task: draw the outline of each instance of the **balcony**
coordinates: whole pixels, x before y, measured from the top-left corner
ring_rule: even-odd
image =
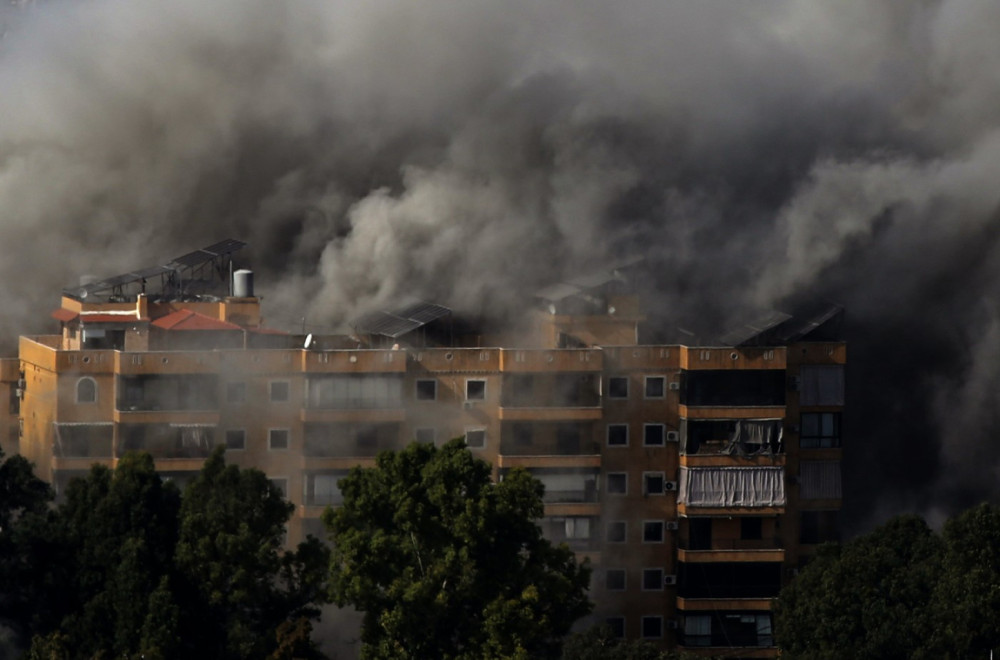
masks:
[[[785,552],[782,540],[778,538],[744,539],[712,539],[709,544],[694,542],[690,539],[683,536],[678,540],[678,561],[693,563],[739,562],[783,562],[785,558]]]

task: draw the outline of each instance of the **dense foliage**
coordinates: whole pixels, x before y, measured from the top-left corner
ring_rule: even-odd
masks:
[[[402,452],[381,452],[374,468],[356,468],[339,483],[344,497],[343,507],[326,512],[325,520],[334,541],[331,575],[332,598],[340,605],[350,604],[364,613],[362,658],[558,658],[561,640],[575,620],[592,608],[586,596],[589,572],[565,546],[555,547],[543,538],[535,520],[543,516],[542,485],[523,470],[511,470],[500,483],[491,482],[491,466],[473,457],[460,441],[453,441],[438,449],[428,444],[414,444]]]
[[[776,635],[784,657],[807,660],[831,660],[849,657],[861,660],[989,658],[991,651],[1000,651],[1000,508],[983,504],[947,521],[941,534],[934,533],[919,516],[899,516],[876,530],[844,545],[824,545],[815,559],[781,592],[776,609]]]
[[[564,642],[562,660],[709,660],[709,656],[691,654],[680,651],[663,651],[647,640],[627,640],[617,637],[609,626],[597,625],[578,633],[571,634]]]
[[[325,598],[324,580],[329,551],[313,538],[293,552],[282,551],[284,528],[293,508],[263,473],[225,465],[221,450],[215,452],[183,494],[159,476],[149,454],[130,454],[122,458],[114,471],[95,465],[86,477],[71,482],[62,505],[50,508],[51,491],[30,474],[30,467],[16,456],[0,466],[0,490],[14,492],[0,512],[0,619],[30,648],[28,658],[172,658],[184,656],[222,658],[287,658],[317,655],[309,639],[309,620],[319,614],[315,606]]]

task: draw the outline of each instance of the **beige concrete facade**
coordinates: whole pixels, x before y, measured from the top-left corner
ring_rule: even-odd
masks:
[[[372,465],[378,451],[465,436],[473,453],[492,464],[497,479],[511,468],[527,468],[546,483],[545,533],[592,561],[594,620],[609,622],[627,636],[727,657],[773,657],[770,600],[820,541],[836,538],[839,500],[840,423],[845,346],[838,342],[800,342],[760,347],[703,347],[638,345],[639,313],[633,298],[619,297],[616,318],[539,314],[534,336],[543,338],[543,346],[422,347],[306,349],[300,337],[261,335],[258,299],[226,299],[216,303],[150,303],[142,295],[134,303],[84,303],[65,296],[58,318],[60,334],[20,338],[18,358],[0,360],[4,452],[19,451],[35,463],[38,474],[60,489],[96,462],[113,467],[127,450],[151,451],[160,470],[181,483],[195,473],[215,445],[226,444],[228,462],[261,469],[282,486],[297,509],[288,529],[290,542],[322,531],[319,515],[341,500],[336,481],[355,465]],[[772,490],[772,501],[723,500],[747,478]],[[182,310],[197,312],[197,329],[158,328],[155,321]],[[567,333],[590,340],[582,348],[556,348]],[[815,381],[821,397],[804,391],[802,383]],[[332,338],[318,346],[345,346],[351,342]],[[770,433],[770,445],[762,445],[753,434]],[[734,444],[740,428],[751,444]]]

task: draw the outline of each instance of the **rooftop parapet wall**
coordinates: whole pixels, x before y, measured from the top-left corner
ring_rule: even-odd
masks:
[[[598,372],[603,370],[603,351],[596,349],[527,349],[523,350],[515,349],[500,349],[500,369],[505,372],[542,373],[565,372]]]
[[[704,370],[785,369],[787,361],[787,349],[783,347],[681,347],[681,368],[688,370]]]
[[[303,371],[310,373],[337,373],[341,374],[360,373],[405,373],[407,366],[407,353],[401,350],[353,349],[349,350],[316,351],[302,350],[298,363]]]
[[[411,368],[422,369],[428,372],[464,372],[469,373],[498,372],[500,368],[500,362],[501,348],[436,348],[434,349],[419,349],[409,351]]]

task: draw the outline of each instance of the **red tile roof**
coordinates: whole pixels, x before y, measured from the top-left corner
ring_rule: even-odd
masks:
[[[60,308],[51,312],[51,317],[62,322],[68,322],[78,317],[78,313],[64,308]]]
[[[152,325],[165,330],[203,331],[210,330],[242,330],[240,326],[188,310],[179,310],[155,320]]]

